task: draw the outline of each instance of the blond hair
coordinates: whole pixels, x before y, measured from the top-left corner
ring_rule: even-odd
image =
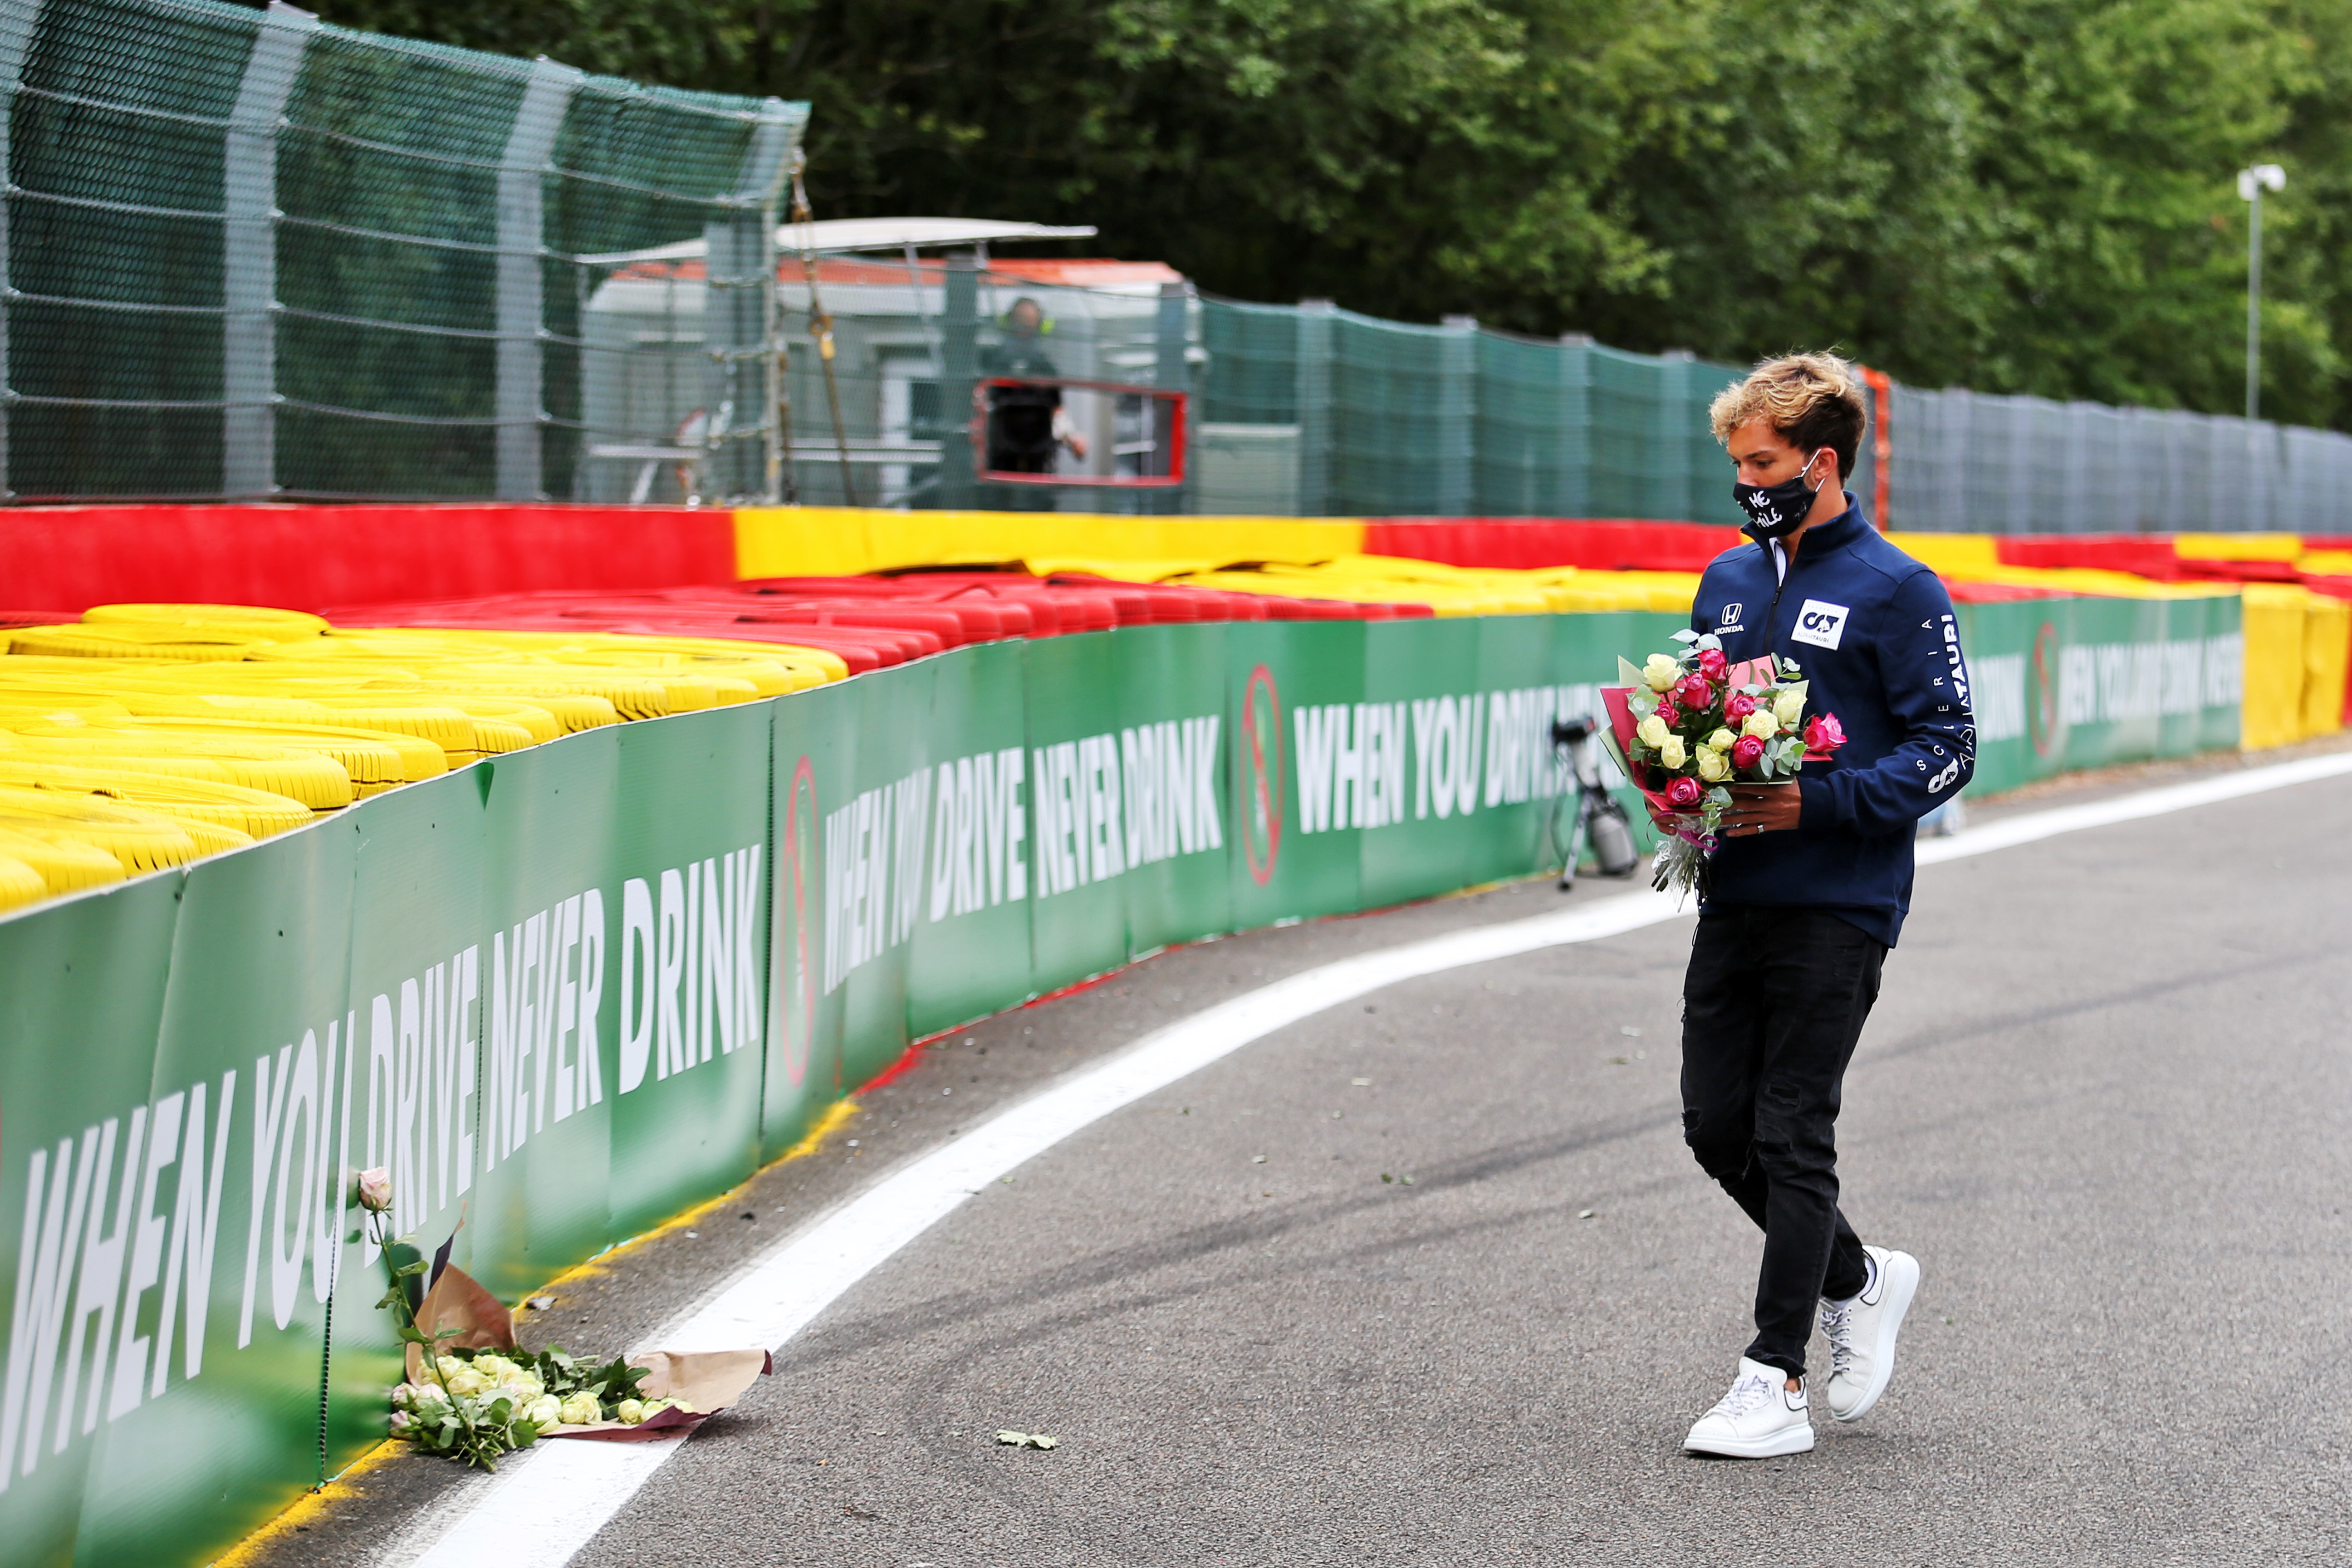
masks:
[[[1860,379],[1850,363],[1833,353],[1795,353],[1761,362],[1744,380],[1725,389],[1711,403],[1709,412],[1715,438],[1727,447],[1734,430],[1761,418],[1783,439],[1810,453],[1827,446],[1836,454],[1841,479],[1851,475],[1867,420],[1867,405]]]

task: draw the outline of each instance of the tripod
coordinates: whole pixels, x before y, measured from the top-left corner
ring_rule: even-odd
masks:
[[[1602,785],[1591,742],[1596,727],[1589,717],[1552,722],[1550,733],[1556,754],[1562,754],[1576,785],[1577,815],[1563,849],[1563,867],[1559,884],[1562,891],[1572,890],[1580,850],[1591,845],[1600,874],[1614,878],[1631,877],[1640,861],[1625,811]],[[1561,796],[1553,797],[1550,834],[1557,845]]]

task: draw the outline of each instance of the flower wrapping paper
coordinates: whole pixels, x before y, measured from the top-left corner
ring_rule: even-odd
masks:
[[[646,1398],[683,1399],[695,1410],[664,1409],[635,1426],[614,1421],[549,1426],[541,1436],[612,1441],[639,1441],[684,1434],[710,1415],[737,1403],[757,1377],[772,1373],[772,1355],[763,1348],[711,1352],[643,1351],[625,1357],[628,1364],[648,1370],[640,1389]],[[463,1270],[445,1264],[416,1312],[417,1327],[430,1336],[448,1329],[457,1331],[446,1343],[453,1348],[508,1352],[518,1350],[510,1310]],[[423,1349],[413,1343],[406,1347],[406,1375],[412,1384],[426,1379]]]

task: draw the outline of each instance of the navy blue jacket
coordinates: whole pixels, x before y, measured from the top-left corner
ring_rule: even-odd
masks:
[[[1734,663],[1772,653],[1797,662],[1809,686],[1807,715],[1835,714],[1848,741],[1828,762],[1807,762],[1798,774],[1803,811],[1796,829],[1723,839],[1713,861],[1709,905],[1802,906],[1831,910],[1892,947],[1896,940],[1913,887],[1916,822],[1970,782],[1976,741],[1968,679],[1949,595],[1932,572],[1889,543],[1869,525],[1849,493],[1847,511],[1804,532],[1782,584],[1769,546],[1751,542],[1728,551],[1708,564],[1694,604],[1692,626],[1719,636],[1726,657]]]

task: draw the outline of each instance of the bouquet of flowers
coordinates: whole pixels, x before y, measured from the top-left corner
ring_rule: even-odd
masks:
[[[650,1373],[621,1358],[601,1365],[583,1363],[555,1346],[536,1355],[455,1349],[437,1353],[415,1379],[394,1388],[391,1435],[407,1439],[419,1448],[494,1469],[496,1455],[566,1428],[586,1428],[607,1423],[634,1428],[670,1409],[689,1415],[701,1414],[688,1400],[646,1397],[639,1385]]]
[[[1707,870],[1734,783],[1791,786],[1803,760],[1823,760],[1846,739],[1834,714],[1805,718],[1807,687],[1795,662],[1770,656],[1735,666],[1727,663],[1717,636],[1683,632],[1684,652],[1652,654],[1639,669],[1621,658],[1622,686],[1602,689],[1612,722],[1609,734],[1619,765],[1655,807],[1674,816],[1675,828],[1656,857],[1653,884],[1662,890],[1706,893]]]
[[[673,1434],[732,1404],[772,1363],[766,1352],[648,1352],[601,1362],[576,1358],[554,1345],[533,1355],[517,1348],[511,1313],[480,1284],[444,1260],[420,1300],[412,1304],[409,1280],[428,1271],[426,1261],[390,1235],[391,1177],[379,1167],[358,1177],[358,1198],[391,1278],[380,1307],[392,1311],[406,1352],[406,1378],[392,1390],[391,1435],[429,1452],[494,1470],[499,1456],[551,1436],[625,1439]]]

